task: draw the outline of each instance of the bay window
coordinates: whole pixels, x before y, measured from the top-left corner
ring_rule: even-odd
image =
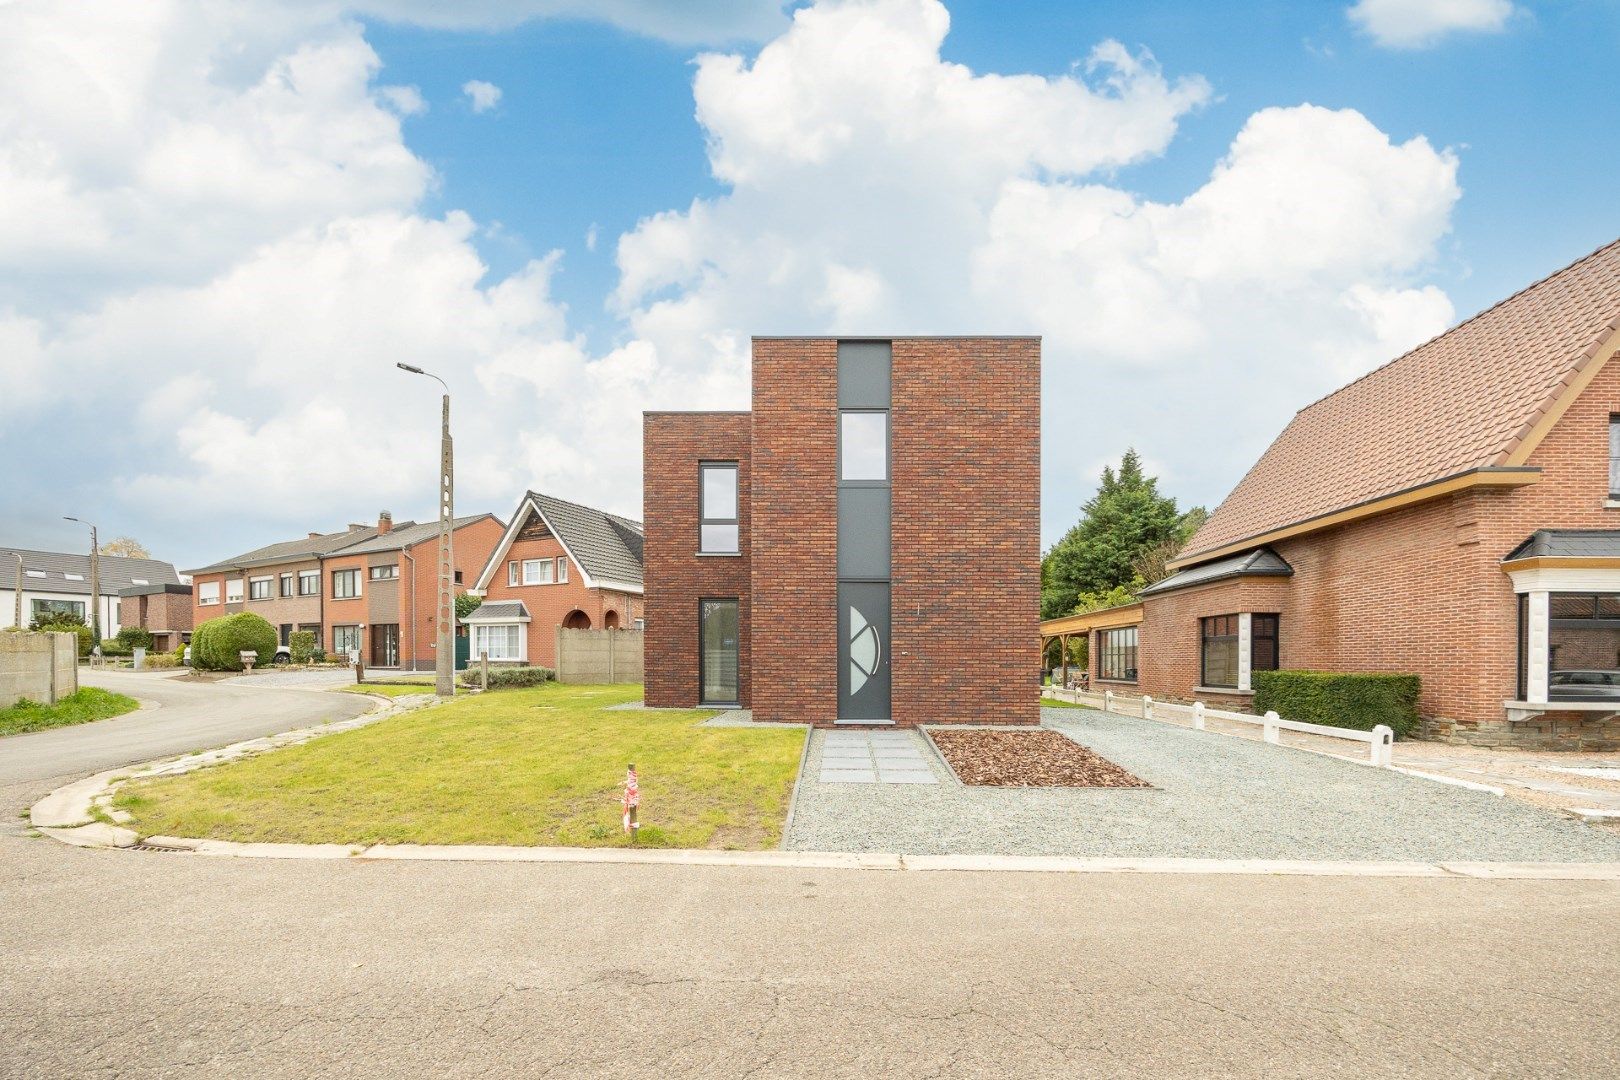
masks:
[[[1605,700],[1620,697],[1620,593],[1549,593],[1546,605],[1546,687],[1548,700]],[[1521,686],[1529,657],[1527,625],[1528,603],[1521,603]]]
[[[523,627],[519,624],[471,624],[472,641],[471,652],[475,658],[487,653],[490,661],[523,661]]]

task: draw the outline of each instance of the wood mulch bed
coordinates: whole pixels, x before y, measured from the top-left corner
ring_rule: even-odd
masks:
[[[962,730],[944,731],[935,729],[927,732],[961,781],[968,785],[1024,787],[1082,787],[1143,788],[1151,786],[1118,766],[1053,730]]]

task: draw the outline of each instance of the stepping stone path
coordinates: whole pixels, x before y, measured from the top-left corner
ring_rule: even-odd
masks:
[[[937,784],[938,780],[930,766],[919,733],[899,731],[830,731],[824,736],[818,780],[825,783]]]

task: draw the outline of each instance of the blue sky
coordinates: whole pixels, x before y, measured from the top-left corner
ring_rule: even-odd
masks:
[[[394,358],[442,371],[457,388],[462,509],[500,512],[530,485],[634,515],[639,509],[639,410],[746,405],[746,335],[779,332],[1029,330],[1046,336],[1043,538],[1049,544],[1073,521],[1102,464],[1134,443],[1182,503],[1217,503],[1295,408],[1620,234],[1612,59],[1620,42],[1620,5],[1497,0],[1209,3],[1007,3],[864,0],[799,5],[532,0],[441,13],[415,0],[362,0],[351,6],[248,3],[169,10],[24,3],[0,14],[0,451],[12,474],[0,491],[0,541],[50,548],[79,542],[60,514],[84,515],[185,565],[391,509],[400,520],[431,510],[433,393],[392,372]],[[473,79],[500,89],[482,110],[462,88]]]

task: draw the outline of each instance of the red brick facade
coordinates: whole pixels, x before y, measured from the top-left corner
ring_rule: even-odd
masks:
[[[522,531],[506,551],[485,592],[485,601],[522,601],[532,620],[526,626],[528,665],[556,667],[556,630],[560,626],[583,629],[634,628],[635,620],[644,617],[642,597],[623,591],[585,586],[580,566],[570,560],[563,545],[537,520]],[[553,561],[553,579],[550,584],[522,585],[521,562],[540,558]],[[518,585],[511,584],[508,566],[514,562],[519,563]],[[556,569],[559,559],[566,568],[566,580],[558,581]]]
[[[188,639],[192,628],[194,611],[192,591],[188,586],[151,586],[128,591],[120,595],[118,621],[120,627],[139,627],[152,633],[154,651],[171,651]]]
[[[751,478],[750,413],[647,413],[644,418],[644,496],[646,575],[645,699],[649,705],[668,707],[694,706],[698,698],[698,601],[708,598],[739,598],[739,693],[742,706],[752,707],[750,568]],[[741,554],[734,556],[698,555],[698,463],[702,461],[737,461],[739,468],[739,526]]]
[[[1280,619],[1280,664],[1283,668],[1416,673],[1424,681],[1420,708],[1428,735],[1484,744],[1620,749],[1620,723],[1600,713],[1550,712],[1539,718],[1509,723],[1503,702],[1518,698],[1518,599],[1501,561],[1537,529],[1620,529],[1620,508],[1608,506],[1610,414],[1620,414],[1620,362],[1611,360],[1572,404],[1525,463],[1540,470],[1538,482],[1525,487],[1472,489],[1270,545],[1295,571],[1291,578],[1243,578],[1146,597],[1139,643],[1142,692],[1169,699],[1191,699],[1199,675],[1198,617],[1246,612],[1277,612]]]
[[[748,414],[647,414],[644,428],[647,595],[647,704],[690,708],[698,698],[698,601],[703,598],[740,598],[742,699],[758,719],[833,723],[838,717],[838,342],[834,339],[756,339],[753,344],[753,411]],[[892,341],[890,436],[892,498],[889,667],[893,723],[1038,723],[1038,700],[1030,690],[1036,675],[1026,643],[1036,635],[1039,586],[1039,341],[1028,338],[915,339]],[[698,463],[706,460],[740,463],[740,557],[698,556]]]

